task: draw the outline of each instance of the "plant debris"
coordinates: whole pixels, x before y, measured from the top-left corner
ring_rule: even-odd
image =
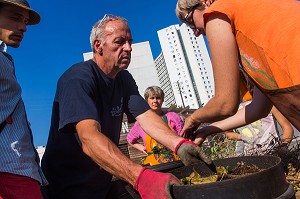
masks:
[[[201,177],[201,176],[194,168],[192,173],[188,176],[184,178],[181,178],[182,183],[185,185],[191,185],[209,183],[220,181],[228,179],[231,179],[240,177],[254,173],[262,171],[263,169],[258,168],[257,166],[253,164],[249,165],[243,162],[238,162],[236,167],[234,167],[230,172],[228,167],[221,166],[217,166],[217,172],[216,174],[205,177]]]
[[[295,168],[293,165],[294,164],[289,163],[288,166],[288,174],[287,172],[286,177],[289,182],[289,183],[293,185],[295,191],[300,191],[300,169]]]
[[[181,179],[182,183],[185,185],[202,184],[207,183],[216,182],[218,178],[218,175],[213,175],[206,177],[201,177],[199,173],[198,172],[194,170],[189,176]]]
[[[282,161],[282,165],[283,165],[286,176],[287,181],[291,184],[296,192],[300,190],[300,143],[298,139],[294,139],[294,144],[285,148],[282,148],[280,144],[278,147],[273,148],[273,149],[270,154],[276,156],[280,157]]]

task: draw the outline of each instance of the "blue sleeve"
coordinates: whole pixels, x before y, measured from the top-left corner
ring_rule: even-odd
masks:
[[[60,82],[59,87],[59,118],[60,116],[59,123],[59,129],[61,129],[67,125],[78,122],[85,119],[90,119],[99,120],[98,116],[97,109],[93,95],[93,86],[87,82],[80,79],[71,79],[71,80]]]

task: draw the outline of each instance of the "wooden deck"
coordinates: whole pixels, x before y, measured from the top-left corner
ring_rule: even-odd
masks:
[[[120,139],[118,147],[122,152],[125,155],[133,161],[139,164],[141,164],[141,159],[144,157],[146,157],[146,155],[140,151],[134,148],[129,144],[128,143],[126,139],[127,134],[123,133],[120,135]]]

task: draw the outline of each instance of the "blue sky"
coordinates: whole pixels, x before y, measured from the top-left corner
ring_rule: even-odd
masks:
[[[132,32],[134,43],[149,41],[154,60],[161,51],[157,31],[173,24],[181,24],[177,19],[175,13],[175,8],[176,0],[146,1],[129,0],[125,1],[117,0],[103,1],[87,0],[83,1],[77,0],[70,1],[52,0],[29,0],[31,7],[41,14],[41,23],[34,26],[29,26],[19,49],[8,48],[8,51],[14,58],[17,77],[22,89],[22,94],[25,104],[29,121],[33,130],[34,142],[35,146],[46,145],[50,124],[52,104],[55,92],[57,80],[63,72],[73,64],[82,61],[84,52],[90,52],[89,36],[91,28],[95,22],[102,18],[105,13],[123,16],[124,18],[128,19]]]

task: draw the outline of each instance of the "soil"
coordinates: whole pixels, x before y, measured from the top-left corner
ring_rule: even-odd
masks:
[[[264,169],[261,169],[255,165],[254,164],[248,165],[246,163],[242,162],[238,162],[236,167],[232,169],[233,170],[229,173],[232,175],[238,175],[242,176],[247,175],[254,173],[256,173],[261,171]]]

